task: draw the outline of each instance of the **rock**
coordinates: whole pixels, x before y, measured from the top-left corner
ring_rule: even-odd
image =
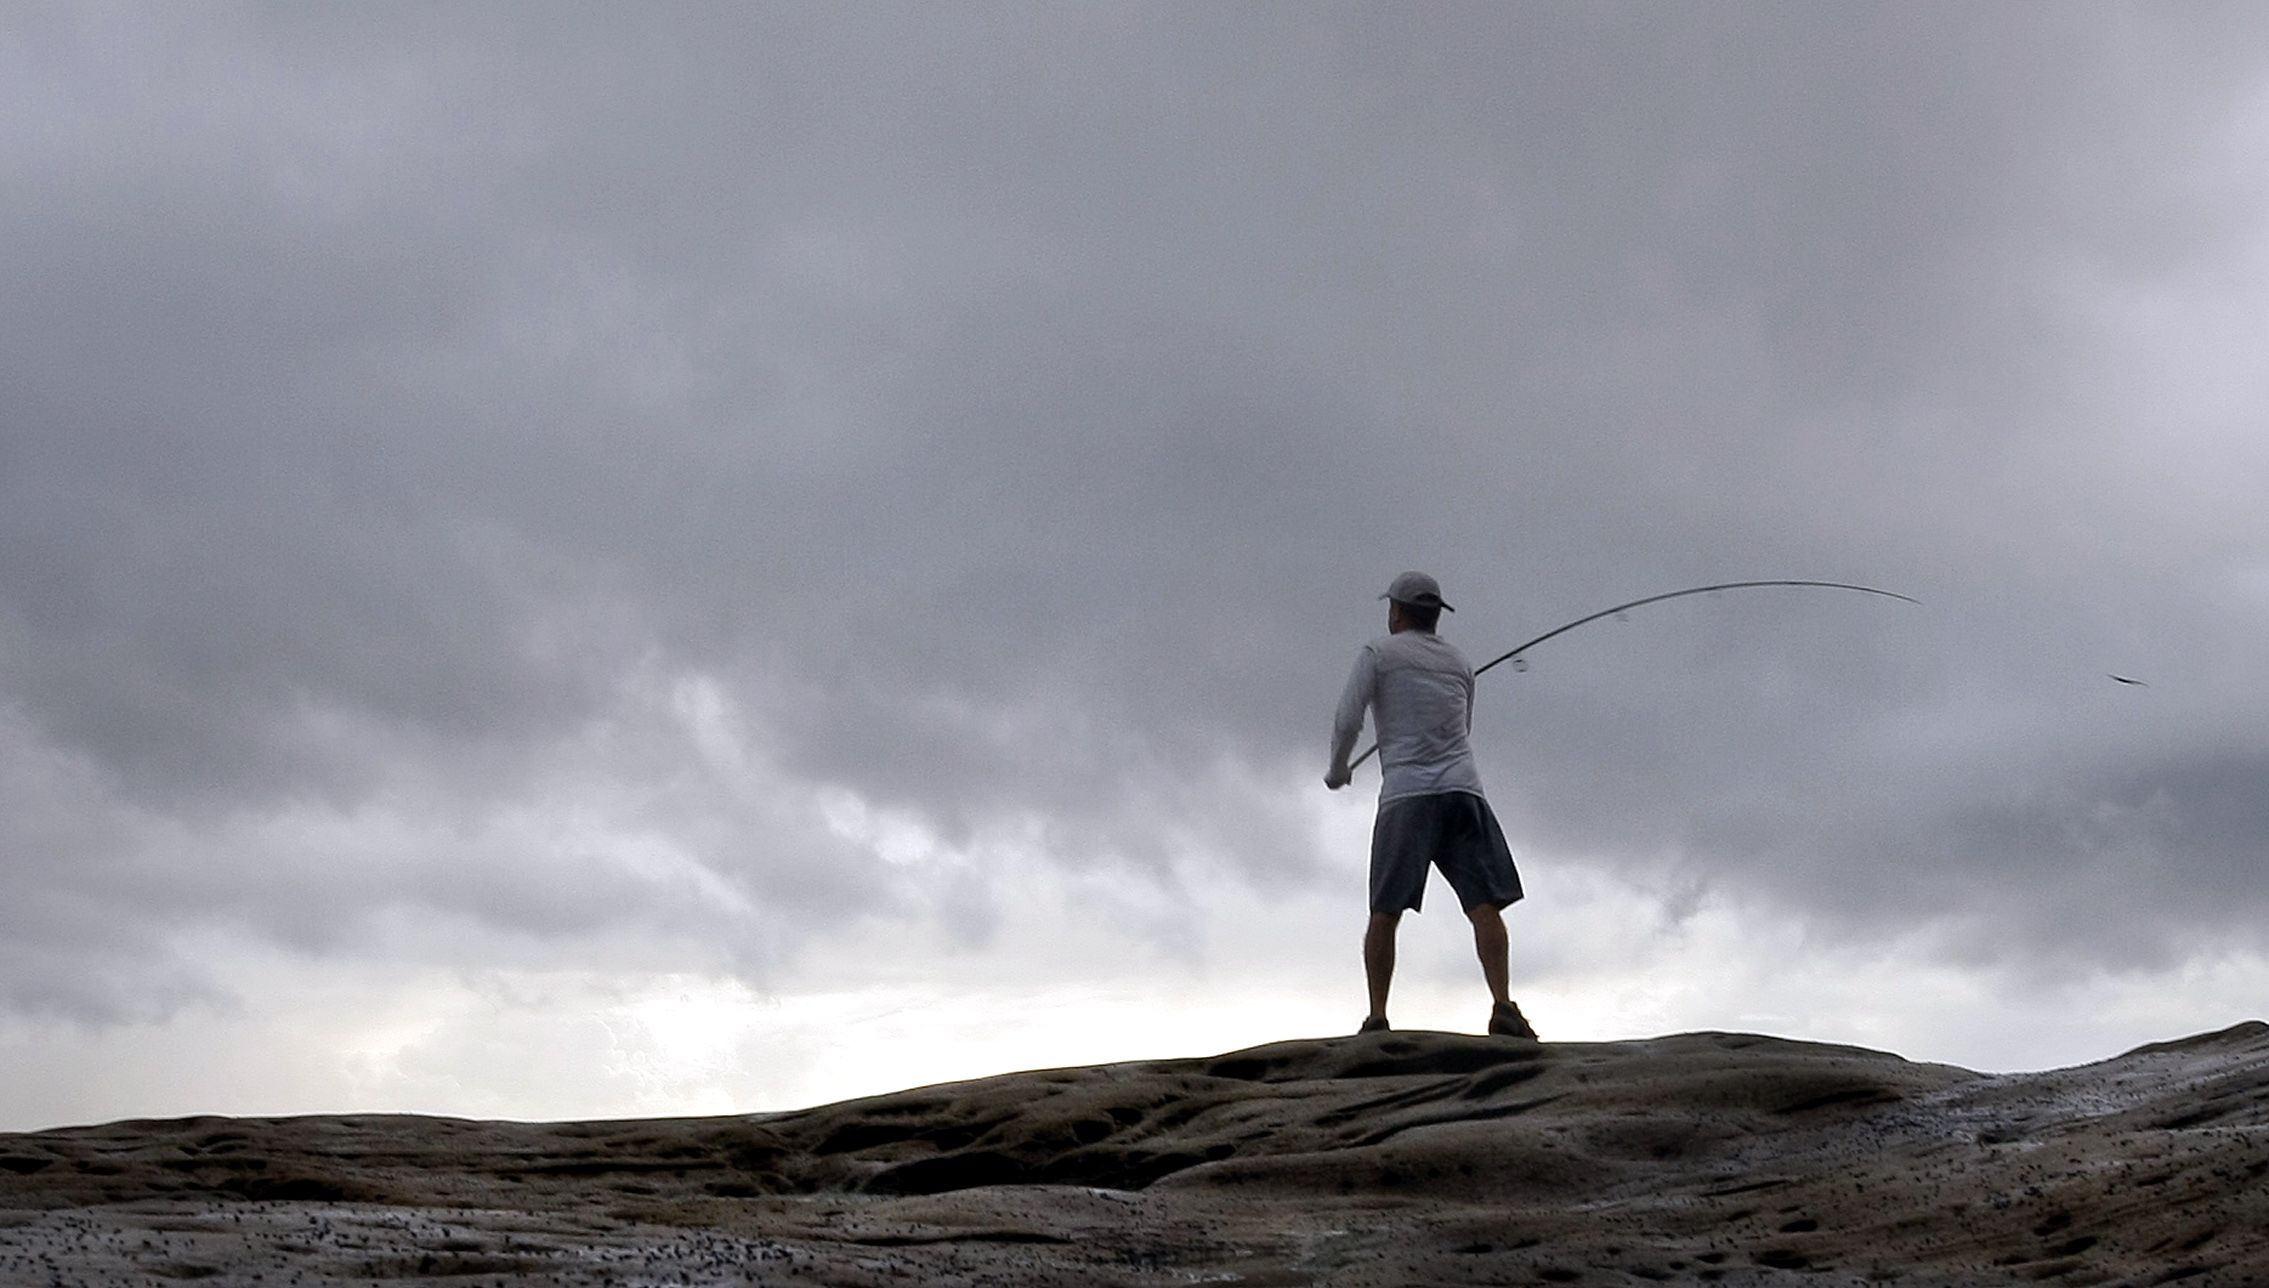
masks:
[[[1843,1282],[1890,1277],[1905,1285],[2152,1280],[2269,1283],[2269,1027],[2258,1023],[2140,1049],[2081,1069],[1992,1077],[1855,1048],[1713,1032],[1618,1043],[1553,1044],[1420,1032],[1283,1042],[1214,1057],[1019,1073],[758,1117],[531,1124],[384,1115],[134,1122],[0,1137],[0,1282],[136,1283],[158,1276],[312,1284],[477,1275],[481,1283],[1102,1284],[1217,1281],[1268,1284]]]

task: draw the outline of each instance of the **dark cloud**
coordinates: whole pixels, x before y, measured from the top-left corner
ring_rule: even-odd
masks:
[[[10,909],[38,908],[43,962],[110,942],[52,901],[304,942],[325,901],[434,908],[543,941],[645,926],[789,948],[843,909],[889,908],[891,881],[796,802],[827,789],[908,814],[953,844],[1029,826],[1062,861],[1167,874],[1200,852],[1244,878],[1298,881],[1318,869],[1292,796],[1319,777],[1327,708],[1392,572],[1424,565],[1455,590],[1455,638],[1478,655],[1623,597],[1749,575],[1855,578],[1923,596],[1926,608],[1789,595],[1668,606],[1558,642],[1530,675],[1483,682],[1489,780],[1530,848],[1767,892],[1797,912],[1867,926],[2025,898],[2059,863],[2095,863],[2102,896],[2131,903],[2135,953],[2259,912],[2235,877],[2261,822],[2229,795],[2256,765],[2258,560],[2232,474],[2259,466],[2251,380],[2165,341],[2229,311],[2211,267],[2248,257],[2261,196],[2231,177],[2264,80],[2252,11],[1591,5],[1423,9],[731,6],[636,17],[595,9],[24,11],[8,23],[0,193],[0,678],[15,749],[84,767],[78,831],[5,834]],[[309,809],[346,822],[388,809],[484,843],[372,865],[336,856],[275,883],[221,858],[172,882],[90,885],[69,874],[146,866],[157,827],[210,839]],[[499,839],[499,813],[561,807],[595,789],[760,912],[737,916],[622,866]],[[654,676],[714,683],[780,801],[736,800],[691,740],[618,734],[666,713]],[[966,879],[937,895],[980,943],[987,901]],[[2147,694],[2082,692],[2108,669],[2153,675]],[[19,962],[18,1003],[55,993]]]

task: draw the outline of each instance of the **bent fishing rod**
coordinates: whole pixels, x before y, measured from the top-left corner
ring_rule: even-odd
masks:
[[[1807,587],[1845,590],[1896,599],[1918,605],[1920,600],[1899,593],[1861,585],[1828,581],[1779,579],[1732,582],[1691,588],[1649,596],[1595,612],[1553,629],[1522,644],[1475,669],[1476,677],[1502,663],[1521,658],[1529,649],[1584,625],[1643,606],[1682,597],[1739,589],[1765,587]],[[1375,743],[1349,763],[1350,771],[1364,763],[1378,749]]]

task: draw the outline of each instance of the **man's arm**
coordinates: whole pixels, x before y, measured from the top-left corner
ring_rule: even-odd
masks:
[[[1353,775],[1348,761],[1363,725],[1365,710],[1371,706],[1375,694],[1376,656],[1374,649],[1367,645],[1360,653],[1336,709],[1329,766],[1324,780],[1328,789],[1336,790],[1350,784]]]

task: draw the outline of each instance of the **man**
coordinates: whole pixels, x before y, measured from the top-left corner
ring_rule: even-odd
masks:
[[[1469,740],[1474,684],[1473,670],[1458,650],[1435,634],[1440,614],[1454,609],[1444,601],[1433,576],[1408,571],[1395,578],[1387,592],[1389,634],[1364,646],[1337,707],[1326,786],[1335,791],[1352,781],[1348,761],[1369,708],[1373,715],[1383,776],[1370,859],[1370,917],[1363,945],[1370,1009],[1358,1032],[1385,1031],[1398,925],[1404,910],[1419,912],[1430,865],[1443,871],[1471,923],[1482,970],[1494,1003],[1487,1032],[1533,1039],[1536,1035],[1508,994],[1508,947],[1501,911],[1524,893],[1509,848],[1483,793]]]

